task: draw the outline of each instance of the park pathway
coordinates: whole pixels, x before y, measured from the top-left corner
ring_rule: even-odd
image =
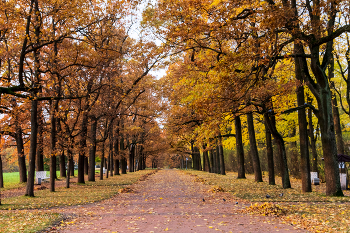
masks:
[[[295,229],[290,225],[282,224],[278,218],[258,216],[254,216],[240,213],[239,210],[245,207],[248,204],[240,203],[236,204],[236,201],[233,196],[227,193],[215,193],[207,192],[211,187],[198,182],[194,182],[194,177],[187,175],[180,171],[174,170],[162,170],[151,176],[145,181],[139,182],[129,187],[135,192],[131,193],[122,193],[111,199],[103,201],[98,203],[75,207],[52,210],[53,211],[75,216],[75,218],[66,220],[65,223],[57,227],[56,232],[164,232],[164,231],[185,233],[188,232],[196,232],[200,233],[211,232],[305,232],[307,231]]]

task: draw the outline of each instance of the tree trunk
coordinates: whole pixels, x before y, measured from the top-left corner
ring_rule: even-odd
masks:
[[[218,142],[219,155],[220,167],[220,174],[222,175],[226,175],[225,168],[224,151],[223,152],[222,140],[221,133],[219,133]]]
[[[84,158],[84,174],[87,175],[88,175],[89,169],[89,159],[86,155]]]
[[[122,174],[127,174],[127,162],[125,158],[123,157],[121,160],[121,169],[122,167],[121,171],[122,169]]]
[[[71,160],[68,158],[67,170],[66,183],[66,188],[70,188],[70,174],[71,170],[70,172],[71,167],[70,162],[71,164]],[[69,155],[68,156],[69,158]]]
[[[206,150],[206,146],[207,145],[203,146],[203,167],[204,169],[202,170],[209,172],[211,171],[210,162],[209,164],[208,150]]]
[[[130,146],[129,159],[129,172],[134,172],[134,165],[133,167],[134,163],[135,147],[135,145],[133,141]]]
[[[36,149],[37,145],[37,133],[38,135],[37,126],[37,109],[38,101],[34,99],[31,104],[31,130],[30,141],[29,162],[29,167],[27,184],[26,188],[25,195],[28,196],[34,197],[34,186],[35,166]]]
[[[295,141],[293,141],[289,143],[290,159],[290,173],[296,178],[300,178],[299,169],[299,165],[300,163],[298,157],[297,142]],[[289,135],[291,138],[296,136],[296,126],[293,121],[293,124],[289,132]]]
[[[280,135],[278,131],[277,132],[275,117],[272,110],[272,113],[270,117],[267,112],[265,114],[269,128],[277,144],[278,148],[280,162],[280,166],[282,181],[282,185],[284,189],[288,188],[292,188],[291,187],[288,170],[287,159],[286,155],[285,144],[282,135]]]
[[[97,125],[97,120],[98,119],[94,118],[92,119],[91,120],[91,127],[90,132],[91,142],[89,150],[89,161],[90,167],[89,165],[88,181],[95,181],[95,165],[96,147],[96,143]]]
[[[332,99],[332,102],[334,122],[336,136],[337,148],[337,153],[340,154],[345,154],[345,150],[344,143],[342,135],[342,131],[341,128],[339,111],[337,101],[336,95],[334,95]]]
[[[51,154],[50,161],[50,192],[55,192],[55,187],[56,171],[56,156]]]
[[[312,113],[312,109],[309,108],[308,111],[309,129],[310,144],[311,148],[312,156],[312,162],[311,171],[316,172],[318,172],[318,166],[317,164],[318,158],[316,146],[316,138],[314,135],[314,131]],[[308,102],[311,106],[312,103],[312,100],[309,98],[308,97]]]
[[[71,165],[70,170],[70,176],[74,176],[75,175],[74,172],[74,163],[73,154],[70,158],[70,167]]]
[[[113,132],[113,127],[111,127],[109,135],[109,168],[111,178],[113,175],[113,159],[114,155],[113,146],[114,137]]]
[[[236,140],[236,146],[238,165],[238,177],[236,178],[246,178],[245,176],[244,157],[244,151],[242,139],[241,122],[240,118],[241,117],[237,116],[235,118],[235,122]]]
[[[272,142],[271,133],[269,129],[267,121],[265,115],[264,117],[265,130],[266,142],[266,151],[268,164],[269,178],[269,185],[275,185],[275,179],[274,166],[273,151]]]
[[[256,143],[255,131],[254,127],[253,114],[248,112],[247,117],[248,129],[250,146],[251,156],[253,162],[253,166],[255,178],[256,183],[257,182],[262,182],[262,174],[260,165],[260,161]]]
[[[210,166],[211,168],[209,172],[211,173],[215,173],[215,168],[214,153],[212,148],[209,152],[210,158],[210,162],[211,166]]]
[[[116,158],[119,156],[119,135],[120,137],[119,133],[120,129],[119,130],[120,122],[118,122],[116,131],[115,135],[114,144],[114,151],[115,155],[114,164],[114,175],[120,175],[119,168],[119,159]]]
[[[103,180],[103,168],[105,168],[105,160],[104,155],[105,157],[104,153],[105,155],[105,147],[104,149],[105,145],[103,141],[102,143],[101,154],[101,161],[100,176],[100,180]]]
[[[86,142],[87,130],[88,121],[88,117],[87,113],[84,112],[82,118],[82,120],[80,130],[81,130],[80,135],[79,147],[78,166],[78,183],[85,183],[84,171],[85,163],[85,159],[87,159],[85,155]]]
[[[52,104],[51,102],[51,114],[50,118],[51,118],[50,145],[50,191],[53,192],[55,191],[56,167],[56,152],[57,154],[56,147],[56,115],[55,117],[56,110],[55,105],[58,104],[55,100]],[[39,138],[43,136],[39,134]],[[40,145],[40,143],[38,148],[43,145]],[[41,123],[42,123],[41,119],[40,122]]]
[[[22,135],[22,128],[18,125],[16,128],[16,141],[17,147],[18,161],[20,180],[20,182],[27,182],[27,175],[26,162],[24,152],[24,147]]]
[[[308,142],[307,124],[305,107],[298,110],[299,133],[300,139],[300,168],[302,183],[302,192],[311,192],[312,190],[311,184],[310,165],[309,155]],[[303,76],[301,65],[303,61],[299,58],[295,58],[295,75],[298,81],[303,82]],[[297,89],[297,102],[298,106],[304,105],[305,101],[304,90],[304,86],[300,85]],[[300,44],[301,43],[295,43],[295,53],[298,53],[304,50]]]
[[[67,167],[66,186],[66,188],[70,188],[70,176],[74,176],[74,165],[72,150],[73,145],[69,145],[67,149],[67,158],[68,162]]]
[[[3,175],[3,169],[2,158],[2,154],[0,150],[0,188],[4,188]],[[1,192],[0,194],[0,201],[1,199]]]
[[[43,121],[42,110],[40,104],[38,106],[38,133],[36,159],[36,171],[44,171],[44,159],[43,146],[44,142],[43,133]]]
[[[66,177],[66,162],[64,150],[62,150],[62,151],[59,158],[60,158],[60,177]]]

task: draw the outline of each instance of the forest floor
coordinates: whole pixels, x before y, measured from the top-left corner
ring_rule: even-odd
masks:
[[[161,170],[144,181],[138,182],[130,186],[123,192],[112,198],[101,202],[72,207],[54,208],[46,212],[63,214],[67,218],[46,231],[53,232],[161,232],[165,231],[174,232],[214,232],[218,231],[225,232],[307,232],[296,225],[283,223],[279,217],[252,215],[243,212],[251,203],[234,197],[231,193],[213,192],[213,187],[201,182],[195,182],[197,177],[178,170]]]

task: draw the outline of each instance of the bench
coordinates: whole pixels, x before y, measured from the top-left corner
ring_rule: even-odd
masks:
[[[318,177],[318,173],[316,172],[310,172],[311,183],[314,185],[320,185],[320,179]]]
[[[103,173],[104,175],[107,171],[107,169],[103,167]]]
[[[35,172],[36,182],[37,184],[41,184],[41,181],[43,181],[47,179],[50,179],[50,176],[47,176],[47,175],[46,171],[37,171]],[[40,177],[40,181],[38,180]]]

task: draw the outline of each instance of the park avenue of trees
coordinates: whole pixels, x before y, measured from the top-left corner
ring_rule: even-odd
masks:
[[[318,172],[322,181],[326,182],[328,196],[342,196],[338,159],[338,154],[349,154],[350,88],[350,2],[343,0],[306,1],[286,0],[277,1],[199,0],[178,0],[140,1],[126,0],[104,1],[57,1],[0,1],[0,106],[1,116],[0,123],[2,160],[19,165],[20,182],[26,182],[26,196],[34,196],[34,171],[43,171],[47,163],[50,170],[50,191],[54,192],[56,171],[59,167],[60,177],[67,177],[67,189],[76,163],[78,167],[78,183],[84,183],[86,173],[89,181],[95,181],[95,161],[107,167],[107,177],[152,167],[162,166],[161,161],[171,166],[178,162],[182,167],[188,157],[194,169],[223,174],[228,167],[238,172],[238,178],[245,178],[246,172],[254,172],[256,182],[262,182],[262,171],[269,171],[269,184],[274,185],[276,175],[282,176],[283,188],[291,188],[290,176],[301,178],[303,192],[312,192],[310,172]],[[149,73],[160,68],[167,68],[167,74],[159,80]],[[139,39],[130,35],[135,25],[141,21]],[[143,10],[142,20],[132,20],[139,17],[140,6]],[[99,179],[104,178],[102,171]]]

